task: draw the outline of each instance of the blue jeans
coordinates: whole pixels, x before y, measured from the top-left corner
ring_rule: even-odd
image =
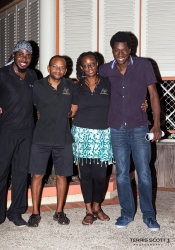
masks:
[[[152,186],[151,173],[149,164],[151,159],[151,147],[150,142],[145,140],[145,134],[149,132],[147,125],[128,130],[125,130],[124,124],[122,124],[121,128],[118,130],[111,128],[111,138],[114,157],[116,162],[117,182],[118,193],[121,209],[121,216],[127,216],[133,218],[135,213],[135,205],[131,185],[130,177],[129,173],[130,169],[130,155],[132,152],[132,157],[134,162],[138,177],[138,186],[140,203],[140,207],[143,214],[143,219],[151,217],[155,217],[155,214],[152,203]]]

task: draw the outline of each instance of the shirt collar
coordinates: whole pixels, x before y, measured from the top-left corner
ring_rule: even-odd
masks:
[[[11,64],[5,67],[9,67],[9,74],[14,76],[19,77],[15,72],[13,68],[13,64]],[[28,68],[27,67],[26,76],[25,74],[25,79],[30,75],[32,75]]]
[[[111,66],[111,70],[112,68],[113,70],[116,63],[116,60],[114,59]],[[130,62],[132,66],[134,63],[132,56],[130,54]]]

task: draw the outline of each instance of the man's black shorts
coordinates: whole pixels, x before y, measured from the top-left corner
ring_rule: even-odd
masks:
[[[34,174],[45,175],[49,157],[52,152],[52,157],[56,175],[65,176],[71,176],[73,173],[73,161],[72,144],[55,144],[40,142],[33,142],[31,148],[30,159],[29,168],[29,172],[30,174]]]

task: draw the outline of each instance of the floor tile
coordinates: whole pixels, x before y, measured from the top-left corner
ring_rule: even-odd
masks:
[[[72,202],[68,203],[72,208],[82,208],[82,205],[77,202]]]
[[[44,212],[49,211],[51,210],[45,205],[41,205],[40,208],[40,212]]]
[[[64,209],[69,209],[80,208],[84,207],[85,209],[85,205],[84,202],[80,201],[81,202],[69,202],[65,204]],[[45,205],[41,205],[40,210],[42,212],[51,211],[55,211],[56,209],[56,204],[49,204]],[[119,202],[118,197],[115,197],[115,198],[107,200],[104,200],[102,204],[103,205],[108,205],[119,204]],[[29,207],[28,208],[26,213],[32,213],[32,207],[31,206]]]
[[[76,202],[82,207],[85,207],[85,203],[81,201],[80,202]]]
[[[46,205],[49,209],[55,211],[57,206],[56,204],[50,204]]]
[[[114,204],[119,204],[119,200],[118,197],[114,197],[116,198],[111,199],[111,202]]]
[[[64,207],[64,209],[71,209],[72,208],[67,202]]]
[[[103,205],[112,205],[114,203],[110,200],[104,200],[102,204]]]

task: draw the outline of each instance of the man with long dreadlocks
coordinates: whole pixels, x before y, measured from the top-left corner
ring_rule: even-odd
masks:
[[[8,64],[0,69],[0,224],[3,223],[6,217],[17,226],[25,226],[26,224],[21,215],[26,211],[27,205],[27,187],[28,165],[32,134],[33,132],[33,103],[32,98],[33,88],[33,84],[37,77],[34,71],[28,68],[30,64],[32,56],[32,48],[29,42],[22,40],[15,45],[12,56],[13,58]],[[10,168],[10,164],[12,167],[12,202],[10,207],[6,213],[6,207],[7,181]]]

